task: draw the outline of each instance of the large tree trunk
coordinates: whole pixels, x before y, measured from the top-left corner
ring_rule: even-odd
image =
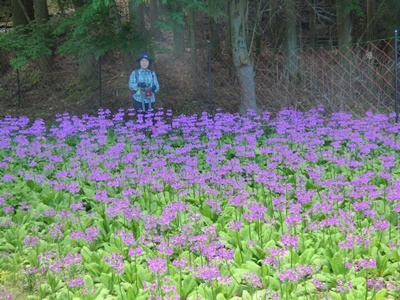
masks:
[[[297,48],[296,18],[296,0],[285,0],[285,20],[286,42],[287,59],[286,62],[287,77],[290,83],[298,82],[300,79],[300,75],[298,63]]]
[[[49,19],[49,14],[48,10],[47,1],[45,0],[34,0],[35,16],[35,18],[39,24],[45,24]],[[40,69],[44,74],[52,68],[53,60],[53,59],[52,55],[46,55],[44,54],[39,57],[38,62],[39,60],[39,67]],[[50,36],[50,32],[45,32],[43,33],[45,37],[49,37]]]
[[[254,81],[253,64],[248,50],[247,41],[247,32],[248,0],[232,0],[230,4],[230,15],[232,34],[232,42],[233,60],[238,77],[241,91],[241,99],[240,112],[244,113],[249,109],[257,111],[257,107],[255,89]]]
[[[49,14],[48,10],[47,1],[45,0],[34,0],[35,18],[36,19],[38,23],[46,23],[49,19]]]
[[[26,25],[30,23],[30,22],[34,20],[34,9],[33,0],[13,0],[12,5],[12,15],[13,27],[15,27],[21,25]]]
[[[352,96],[352,87],[351,83],[352,79],[352,68],[353,61],[350,46],[352,39],[351,35],[352,27],[349,4],[348,0],[336,0],[337,33],[337,36],[339,48],[340,62],[339,69],[337,73],[340,74],[339,85],[339,89],[337,93],[334,94],[338,97],[335,102],[340,105],[336,109],[343,110],[345,105]]]

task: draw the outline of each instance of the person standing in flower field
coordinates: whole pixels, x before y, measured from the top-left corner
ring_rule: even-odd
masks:
[[[159,83],[155,72],[149,69],[152,62],[150,55],[144,52],[138,57],[137,61],[139,64],[139,69],[134,70],[131,74],[129,80],[128,86],[133,100],[133,106],[136,111],[140,111],[145,112],[153,108],[155,100],[155,95],[160,89]]]

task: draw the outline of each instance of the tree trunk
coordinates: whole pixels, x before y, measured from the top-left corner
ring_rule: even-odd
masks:
[[[286,42],[286,49],[287,53],[286,68],[289,82],[292,83],[298,82],[300,79],[300,75],[298,63],[297,48],[296,18],[296,0],[285,0],[285,20]]]
[[[39,24],[45,24],[49,19],[49,14],[48,10],[47,1],[45,0],[34,0],[35,16],[35,18]],[[52,67],[53,61],[53,57],[52,55],[48,55],[42,54],[44,55],[40,55],[38,59],[39,63],[39,67],[42,72],[42,73],[46,74]],[[50,36],[50,32],[43,32],[44,36],[49,38]]]
[[[352,96],[352,87],[351,83],[352,71],[352,67],[353,61],[351,53],[350,44],[352,41],[351,33],[352,29],[352,25],[348,0],[336,0],[337,33],[338,44],[339,46],[340,63],[339,68],[337,74],[340,74],[339,85],[339,90],[335,93],[338,98],[336,102],[339,104],[338,110],[343,110],[345,105]]]
[[[49,19],[49,14],[48,10],[47,1],[45,0],[34,0],[35,15],[35,19],[36,19],[38,23],[46,23]]]
[[[12,15],[13,27],[15,28],[16,26],[29,24],[30,22],[34,20],[34,9],[33,0],[13,0],[12,5]]]
[[[248,8],[249,0],[232,0],[230,3],[230,16],[232,32],[232,42],[233,60],[239,81],[241,93],[241,99],[240,112],[244,113],[248,110],[252,110],[257,111],[257,107],[255,89],[254,81],[253,64],[250,57],[247,44],[247,28]]]

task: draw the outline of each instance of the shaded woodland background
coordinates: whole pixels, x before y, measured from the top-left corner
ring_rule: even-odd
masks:
[[[327,111],[348,110],[359,116],[370,110],[385,113],[393,112],[395,91],[395,48],[393,36],[400,16],[400,2],[393,0],[353,1],[335,0],[181,1],[60,1],[24,0],[23,8],[9,0],[1,0],[0,68],[2,79],[0,83],[0,115],[27,115],[51,120],[57,113],[95,114],[100,106],[114,111],[130,108],[127,86],[129,73],[136,67],[135,57],[142,51],[149,51],[155,59],[154,67],[160,80],[161,90],[157,97],[157,107],[172,109],[175,114],[193,114],[207,111],[213,113],[217,107],[229,112],[243,112],[247,107],[274,113],[286,107],[293,107],[301,111],[323,105]],[[243,49],[239,63],[235,62],[234,49]],[[233,29],[235,21],[241,24],[242,31]]]

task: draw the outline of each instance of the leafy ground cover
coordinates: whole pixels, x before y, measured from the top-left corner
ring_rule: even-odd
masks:
[[[362,120],[341,111],[325,117],[322,108],[303,112],[284,110],[271,119],[269,113],[236,115],[219,112],[212,118],[206,114],[174,117],[160,109],[152,116],[136,121],[133,111],[121,111],[113,116],[108,110],[100,110],[96,116],[58,115],[55,124],[49,127],[40,119],[5,117],[0,124],[0,299],[320,299],[400,299],[400,256],[399,215],[400,209],[399,126],[392,116],[368,113]],[[150,131],[154,119],[156,132]]]

